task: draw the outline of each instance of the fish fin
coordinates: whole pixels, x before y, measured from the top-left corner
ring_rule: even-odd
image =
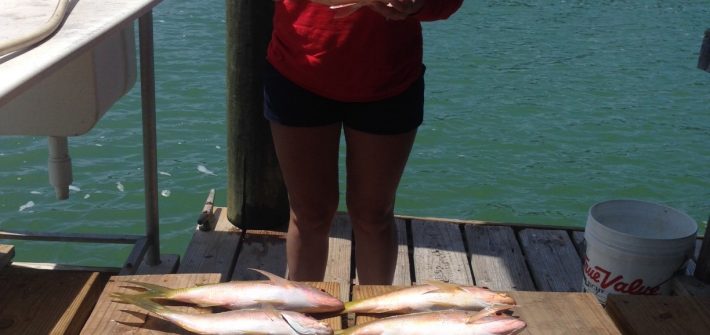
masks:
[[[249,269],[257,272],[263,275],[269,279],[273,284],[287,285],[290,286],[294,284],[290,281],[284,278],[274,274],[267,271],[254,268],[249,268]]]
[[[456,291],[460,291],[467,292],[464,288],[457,284],[448,283],[436,280],[428,280],[427,283],[432,286],[436,287],[436,290],[429,291],[424,294],[431,293],[436,293]]]
[[[117,293],[112,293],[110,296],[120,302],[132,304],[150,312],[160,315],[168,309],[166,307],[157,303],[153,301],[148,297],[144,294],[134,294],[136,295]]]
[[[499,313],[510,309],[517,306],[498,304],[500,305],[494,305],[487,307],[475,314],[470,317],[466,320],[466,323],[469,324],[473,323],[485,317]]]
[[[353,300],[355,301],[348,301],[344,303],[344,308],[342,312],[341,312],[342,314],[351,313],[354,308],[356,307],[359,302],[358,300]]]
[[[149,295],[155,298],[161,298],[169,296],[174,290],[170,288],[154,284],[144,282],[134,281],[123,281],[123,283],[127,283],[141,287],[147,290],[146,293],[142,293],[145,295]]]
[[[307,327],[298,322],[298,320],[297,320],[285,313],[280,313],[281,318],[297,333],[303,335],[313,335],[317,333],[314,330]]]

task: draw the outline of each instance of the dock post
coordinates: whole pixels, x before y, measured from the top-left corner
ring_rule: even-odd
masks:
[[[708,221],[697,265],[694,275],[697,279],[707,284],[710,284],[710,217]],[[710,29],[706,29],[700,52],[698,63],[698,68],[704,71],[710,72]]]
[[[271,37],[274,1],[254,0],[226,0],[227,48],[227,140],[228,154],[227,217],[231,223],[242,229],[282,229],[287,225],[289,213],[288,199],[273,145],[270,129],[267,121],[263,116],[263,100],[262,73],[265,62],[267,45]]]

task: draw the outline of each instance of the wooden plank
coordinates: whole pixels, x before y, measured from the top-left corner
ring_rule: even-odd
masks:
[[[451,218],[425,217],[405,215],[395,215],[395,218],[410,220],[436,222],[452,224],[469,225],[503,226],[512,227],[518,229],[530,228],[547,229],[559,229],[571,231],[583,231],[585,227],[553,225],[543,223],[539,224],[533,223],[511,222],[502,222],[478,220],[453,219]]]
[[[282,232],[277,232],[257,230],[249,230],[243,233],[243,240],[231,279],[234,280],[251,280],[264,279],[262,275],[257,272],[249,269],[257,269],[264,270],[285,278],[287,274],[286,245],[286,234]]]
[[[10,245],[4,245],[0,244],[0,270],[4,268],[7,264],[8,265],[14,256],[15,252],[14,251],[14,246]]]
[[[480,226],[466,225],[465,229],[466,239],[470,256],[471,266],[476,285],[486,287],[496,291],[535,291],[535,286],[532,280],[523,255],[512,228],[499,226]]]
[[[619,331],[593,295],[585,293],[549,292],[533,292],[516,291],[508,293],[516,300],[518,307],[514,308],[514,315],[527,323],[527,327],[519,334],[524,335],[566,335],[570,334],[581,335],[621,335]]]
[[[581,290],[583,277],[582,272],[582,263],[566,231],[562,230],[523,229],[519,233],[520,241],[530,270],[538,290],[556,292],[577,292]]]
[[[242,231],[230,223],[227,218],[226,212],[226,208],[216,208],[214,218],[214,225],[210,231],[202,231],[196,227],[189,245],[188,245],[181,263],[178,269],[178,273],[220,273],[222,282],[230,279],[233,264],[235,263],[236,254]]]
[[[571,233],[572,241],[579,255],[583,262],[586,252],[586,241],[584,237],[584,232],[576,231],[572,231]]]
[[[674,295],[690,296],[703,297],[710,297],[710,284],[706,284],[694,277],[685,275],[675,275],[671,281],[672,291]]]
[[[703,335],[710,334],[710,298],[704,298],[685,296],[645,296],[609,295],[606,310],[624,334],[633,335],[639,334],[672,335],[678,334],[689,335]]]
[[[348,301],[350,297],[350,287],[352,275],[351,271],[352,253],[352,229],[348,214],[340,213],[335,217],[331,227],[327,265],[324,281],[329,282],[335,282],[339,283],[340,291],[337,296],[344,301]]]
[[[409,286],[397,286],[375,285],[356,285],[352,287],[352,301],[361,300],[395,291]],[[356,314],[354,318],[355,322],[354,324],[361,324],[380,318],[384,317],[387,315],[377,314]]]
[[[416,282],[423,282],[427,280],[437,280],[468,285],[473,285],[473,279],[469,266],[462,236],[459,225],[436,222],[412,220],[411,224],[413,244],[413,259]]]
[[[97,300],[104,284],[108,280],[108,275],[95,272],[71,271],[55,271],[41,270],[9,266],[0,272],[0,329],[1,334],[78,334]]]
[[[218,272],[211,274],[184,274],[150,275],[115,276],[111,277],[81,333],[86,335],[103,334],[193,334],[136,306],[116,302],[110,297],[111,293],[130,293],[139,292],[122,282],[131,280],[152,283],[172,288],[181,288],[220,282],[221,276]],[[210,310],[181,305],[170,307],[176,310],[191,313],[206,313]]]
[[[322,290],[336,297],[341,291],[340,284],[336,282],[304,282],[307,284],[314,287]],[[342,329],[342,322],[343,318],[339,315],[332,316],[324,315],[314,315],[312,316],[330,325],[332,329],[337,330]]]
[[[392,285],[411,285],[411,273],[410,266],[411,262],[410,259],[409,244],[407,234],[407,224],[405,219],[395,218],[395,223],[397,227],[398,253]],[[353,285],[359,285],[359,281],[356,273],[353,281]]]
[[[141,263],[138,268],[135,274],[164,274],[175,273],[178,267],[180,258],[179,255],[169,254],[162,254],[160,257],[161,263],[157,265],[151,266],[145,263],[145,258]]]
[[[412,284],[411,279],[409,245],[407,235],[407,226],[405,220],[396,218],[394,223],[397,225],[398,241],[398,255],[394,277],[392,284],[396,286],[408,286]]]

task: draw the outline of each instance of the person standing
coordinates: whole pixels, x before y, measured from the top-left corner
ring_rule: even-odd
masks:
[[[341,132],[346,142],[346,204],[353,228],[357,274],[361,284],[392,284],[397,256],[397,236],[394,214],[396,192],[415,138],[416,131],[423,119],[424,93],[424,76],[422,31],[420,22],[446,19],[460,7],[463,0],[362,0],[353,5],[339,6],[322,5],[345,3],[349,0],[283,0],[275,2],[272,38],[268,47],[264,83],[264,114],[269,121],[277,156],[289,196],[290,218],[287,236],[288,279],[300,281],[322,281],[327,263],[330,226],[339,203],[338,164]]]

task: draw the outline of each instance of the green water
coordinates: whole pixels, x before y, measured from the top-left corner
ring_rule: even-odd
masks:
[[[427,99],[426,116],[399,191],[397,214],[573,226],[584,226],[588,208],[596,202],[618,198],[634,198],[666,204],[689,214],[702,225],[710,213],[710,74],[695,68],[704,29],[709,28],[710,4],[706,1],[468,1],[451,20],[425,24]],[[162,252],[182,254],[194,228],[195,221],[210,188],[216,188],[218,206],[226,204],[225,60],[224,1],[169,0],[155,8],[159,184]],[[140,103],[137,87],[121,101],[86,135],[69,139],[74,168],[74,189],[68,201],[57,201],[47,181],[45,137],[0,137],[0,229],[111,233],[142,233],[144,217]],[[119,265],[129,251],[127,247],[11,241],[17,246],[16,260],[93,265]],[[197,171],[200,164],[214,174]]]

